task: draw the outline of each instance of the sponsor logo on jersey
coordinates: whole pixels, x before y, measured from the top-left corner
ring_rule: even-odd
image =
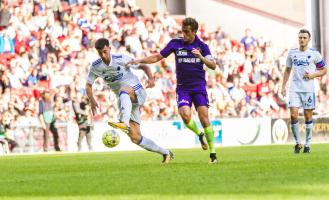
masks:
[[[123,77],[123,73],[120,73],[120,74],[113,76],[105,76],[104,79],[105,80],[109,82],[113,82],[119,80]]]
[[[183,50],[178,50],[176,54],[178,56],[187,56],[188,54],[187,50],[181,49]]]
[[[178,63],[200,63],[201,61],[201,59],[199,58],[179,58],[177,59]]]
[[[299,59],[295,58],[294,60],[293,58],[293,63],[294,65],[299,67],[304,66],[309,66],[310,62],[309,59]]]

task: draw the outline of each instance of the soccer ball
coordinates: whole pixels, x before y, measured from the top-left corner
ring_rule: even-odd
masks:
[[[119,132],[113,129],[109,130],[103,133],[102,139],[103,143],[106,147],[112,148],[118,145],[120,141],[120,137]]]

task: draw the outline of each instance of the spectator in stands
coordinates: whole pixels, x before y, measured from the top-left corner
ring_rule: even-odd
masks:
[[[54,111],[53,108],[54,104],[50,91],[46,90],[42,93],[42,98],[39,105],[39,117],[42,127],[44,130],[44,145],[43,147],[45,152],[49,151],[48,150],[48,141],[50,131],[53,135],[53,137],[54,147],[56,151],[60,151],[59,142],[59,137],[57,129],[55,125],[56,119],[54,115]]]
[[[240,42],[243,44],[245,51],[247,51],[251,49],[249,48],[253,48],[257,46],[257,42],[255,38],[252,35],[251,30],[252,29],[248,28],[245,31],[245,35],[241,40]]]
[[[17,142],[15,141],[12,133],[13,129],[12,125],[13,123],[11,122],[15,119],[13,117],[9,112],[5,111],[6,112],[0,113],[0,139],[2,139],[6,140],[9,146],[9,150],[12,152],[14,148],[18,146]]]
[[[0,54],[3,53],[9,53],[13,54],[15,52],[14,43],[13,39],[9,36],[6,30],[2,30],[1,32],[0,30]]]
[[[89,151],[92,151],[92,144],[91,121],[91,115],[89,101],[87,98],[83,97],[81,93],[78,92],[76,98],[72,101],[74,113],[75,113],[75,118],[79,128],[79,135],[77,143],[78,147],[78,151],[82,151],[82,144],[81,144],[84,137],[86,137],[86,139],[88,146]]]

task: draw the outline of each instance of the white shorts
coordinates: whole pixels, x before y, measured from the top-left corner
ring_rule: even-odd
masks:
[[[138,104],[133,103],[132,106],[131,118],[129,119],[139,124],[141,123],[140,107]]]
[[[316,98],[315,93],[309,92],[290,92],[289,95],[289,100],[288,107],[302,108],[305,109],[315,109],[316,105]]]
[[[137,102],[139,106],[143,105],[145,103],[147,95],[146,96],[146,92],[144,88],[139,88],[141,89],[135,90],[135,93],[137,98]]]

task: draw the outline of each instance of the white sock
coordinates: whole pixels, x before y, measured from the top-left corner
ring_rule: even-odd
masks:
[[[154,142],[150,139],[146,138],[147,137],[142,136],[138,144],[141,147],[149,151],[156,152],[163,155],[165,154],[169,154],[169,150],[163,148],[159,146]]]
[[[292,132],[296,142],[296,144],[301,144],[301,139],[299,129],[299,123],[298,121],[296,122],[291,122],[291,126]]]
[[[120,103],[120,121],[129,126],[129,123],[131,116],[132,107],[132,103],[130,97],[127,92],[123,91],[121,91],[119,95]]]
[[[313,122],[314,121],[308,121],[310,122],[305,122],[305,130],[306,134],[305,145],[306,147],[310,147],[311,140],[312,138]]]

